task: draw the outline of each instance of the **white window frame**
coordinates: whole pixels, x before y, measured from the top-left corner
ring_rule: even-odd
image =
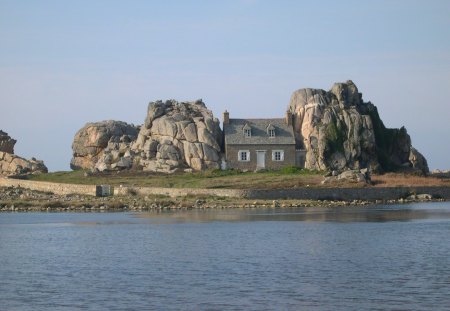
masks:
[[[269,129],[268,132],[269,137],[271,138],[275,137],[275,130],[273,129]]]
[[[273,150],[272,153],[272,161],[279,162],[285,161],[284,160],[284,150]],[[276,159],[276,153],[279,153],[280,155],[280,159]]]
[[[238,161],[241,162],[249,162],[250,160],[250,151],[248,150],[239,150],[238,153]],[[242,159],[242,154],[243,154],[245,153],[246,157],[245,155],[246,159],[244,159],[246,160]]]
[[[244,137],[251,137],[251,129],[244,129]]]

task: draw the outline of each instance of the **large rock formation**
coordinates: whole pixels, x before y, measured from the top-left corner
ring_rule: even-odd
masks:
[[[222,134],[219,121],[205,105],[200,99],[194,102],[178,102],[174,100],[150,102],[145,123],[141,128],[137,140],[132,146],[132,150],[136,155],[139,163],[143,170],[169,172],[180,167],[184,167],[198,170],[220,167],[220,156],[222,141]]]
[[[214,118],[212,113],[201,100],[190,102],[178,102],[174,100],[150,102],[144,125],[139,128],[117,121],[107,121],[95,123],[89,123],[77,132],[72,145],[73,157],[71,164],[72,169],[89,169],[103,171],[135,168],[139,170],[161,172],[172,172],[179,168],[198,170],[220,167],[220,156],[222,141],[222,132],[220,128],[218,119]]]
[[[100,170],[113,169],[117,167],[117,163],[127,163],[126,168],[131,167],[131,156],[129,153],[130,143],[136,140],[139,128],[121,121],[115,121],[109,120],[95,123],[88,123],[76,133],[72,146],[73,154],[71,165],[71,169],[93,169],[97,168]]]
[[[42,161],[32,158],[31,160],[27,160],[21,157],[14,154],[14,147],[16,140],[12,139],[8,134],[0,130],[0,176],[13,176],[33,174],[46,173],[49,171]]]
[[[305,167],[309,169],[327,170],[359,169],[368,167],[370,171],[391,171],[401,167],[411,167],[427,174],[428,168],[425,158],[415,149],[411,145],[411,140],[404,127],[397,129],[390,129],[386,128],[380,118],[376,107],[371,102],[364,102],[355,84],[351,80],[345,83],[335,83],[330,91],[308,88],[295,91],[291,97],[289,108],[293,115],[294,132],[296,136],[297,148],[306,149],[306,158]]]

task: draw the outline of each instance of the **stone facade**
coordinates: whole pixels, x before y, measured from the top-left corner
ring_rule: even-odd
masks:
[[[287,166],[296,166],[295,153],[295,145],[226,145],[225,148],[227,167],[242,170],[258,170],[257,163],[258,152],[265,152],[265,167],[263,168],[277,170]],[[276,151],[283,151],[284,155],[284,161],[275,161],[271,155]],[[239,151],[249,151],[249,161],[239,161]]]

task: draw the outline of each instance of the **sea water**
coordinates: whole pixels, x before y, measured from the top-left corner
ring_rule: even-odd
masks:
[[[450,310],[450,202],[417,204],[362,207],[198,210],[171,212],[69,213],[0,213],[0,310]]]

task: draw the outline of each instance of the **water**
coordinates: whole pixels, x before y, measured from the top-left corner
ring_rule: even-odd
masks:
[[[411,205],[338,208],[318,208],[191,211],[172,213],[0,213],[0,310],[450,310],[450,203],[428,203]]]

